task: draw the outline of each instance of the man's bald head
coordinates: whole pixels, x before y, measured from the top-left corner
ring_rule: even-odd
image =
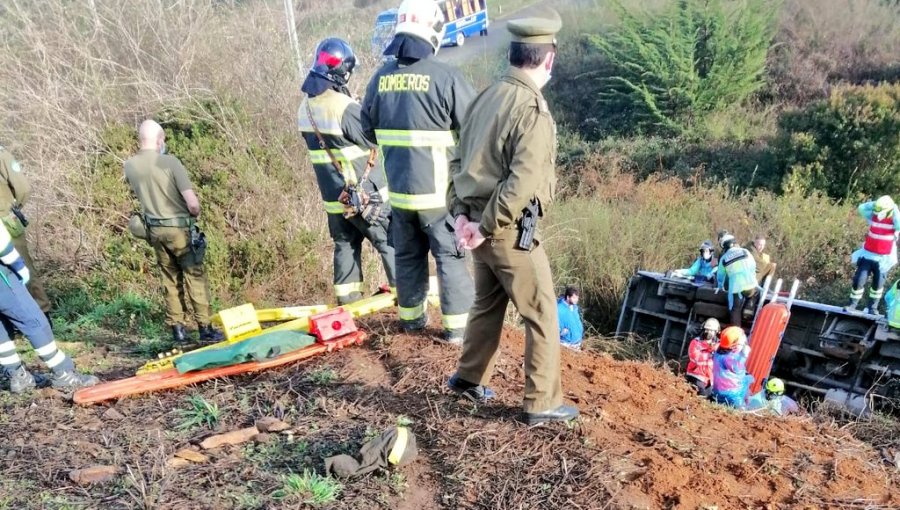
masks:
[[[163,145],[165,138],[165,133],[161,126],[156,122],[148,119],[142,122],[139,129],[139,143],[142,150],[146,149],[159,151]]]

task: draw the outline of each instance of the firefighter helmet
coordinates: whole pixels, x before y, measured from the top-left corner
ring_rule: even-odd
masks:
[[[703,340],[714,341],[718,338],[720,330],[720,324],[718,320],[714,318],[708,318],[703,324],[701,334]]]
[[[732,350],[736,350],[746,343],[746,336],[742,328],[735,326],[731,326],[724,329],[721,334],[719,346],[721,349]]]
[[[717,334],[720,330],[720,325],[719,321],[715,318],[709,318],[705,321],[704,321],[702,329],[704,330],[715,331]]]
[[[310,72],[339,85],[346,85],[356,65],[357,61],[353,51],[349,43],[339,38],[329,38],[324,40],[317,46]]]
[[[423,39],[432,45],[434,53],[438,52],[445,35],[445,21],[444,16],[437,2],[433,0],[403,0],[398,9],[397,16],[397,23],[394,34],[409,34]]]
[[[766,382],[765,389],[767,395],[783,395],[785,390],[785,386],[783,381],[778,378],[771,378]]]

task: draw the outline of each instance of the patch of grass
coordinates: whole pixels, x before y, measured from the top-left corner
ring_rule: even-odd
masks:
[[[136,345],[133,352],[138,356],[144,358],[155,358],[159,353],[168,352],[175,348],[175,342],[169,337],[165,337],[161,338],[143,340]]]
[[[133,292],[126,292],[112,296],[108,295],[107,283],[88,282],[87,284],[69,284],[56,295],[54,311],[54,332],[60,340],[81,340],[84,335],[90,335],[102,331],[107,331],[117,336],[134,335],[144,338],[156,339],[164,336],[163,309],[160,303]]]
[[[200,395],[193,395],[188,398],[188,409],[181,409],[176,411],[180,419],[179,423],[175,426],[177,430],[187,430],[202,426],[212,429],[219,423],[220,415],[219,405],[208,401]]]
[[[366,443],[371,440],[374,439],[380,435],[379,431],[373,427],[367,426],[362,439],[362,443]]]
[[[321,386],[330,384],[337,379],[337,374],[331,367],[322,367],[312,371],[307,375],[306,380],[316,385],[320,385]]]
[[[408,487],[408,481],[406,477],[401,471],[396,471],[390,474],[389,480],[391,488],[398,494],[402,494]]]
[[[261,496],[248,492],[242,492],[230,496],[234,499],[235,507],[240,510],[256,510],[264,507],[265,503]]]
[[[63,496],[56,495],[50,492],[41,492],[40,496],[41,508],[51,510],[82,510],[86,509],[90,506],[85,503],[74,503],[68,500]]]
[[[282,478],[283,487],[272,493],[272,497],[277,500],[298,499],[303,503],[313,505],[320,505],[336,501],[343,488],[342,484],[331,478],[323,476],[305,469],[302,475],[293,473]]]
[[[244,458],[262,468],[269,470],[284,468],[295,468],[299,465],[307,463],[307,456],[309,452],[309,444],[304,441],[289,443],[280,437],[268,443],[246,445],[243,449]]]

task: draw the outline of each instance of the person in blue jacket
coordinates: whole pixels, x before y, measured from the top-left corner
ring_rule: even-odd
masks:
[[[699,247],[699,255],[690,268],[674,270],[673,275],[684,278],[691,278],[698,283],[715,282],[716,276],[717,263],[713,255],[714,249],[712,242],[706,239]]]
[[[584,329],[578,305],[579,297],[578,291],[575,287],[567,286],[564,295],[560,296],[558,300],[558,313],[560,333],[560,339],[562,346],[577,350],[580,349],[583,338]]]

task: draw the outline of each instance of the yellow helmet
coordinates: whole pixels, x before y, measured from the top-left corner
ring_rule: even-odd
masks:
[[[785,390],[785,386],[783,381],[778,378],[771,378],[766,382],[765,389],[768,394],[777,395],[783,395]]]
[[[894,208],[896,207],[894,202],[890,196],[885,195],[878,198],[875,203],[874,207],[874,211],[876,214],[885,213],[889,216],[893,211]]]

